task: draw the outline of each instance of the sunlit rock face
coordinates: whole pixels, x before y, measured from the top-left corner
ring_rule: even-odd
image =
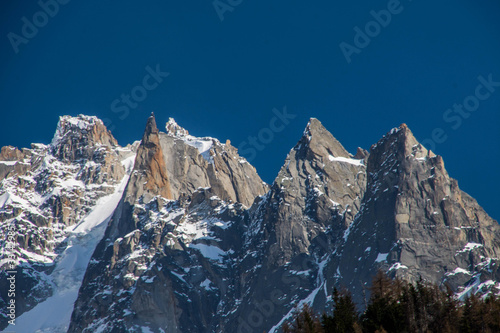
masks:
[[[99,119],[81,115],[77,117],[61,117],[53,140],[49,145],[35,144],[29,149],[3,147],[0,152],[0,227],[5,233],[14,224],[16,232],[15,243],[20,290],[18,314],[27,312],[43,300],[57,300],[69,288],[75,295],[65,310],[74,306],[71,318],[51,328],[55,332],[278,332],[282,323],[290,317],[295,307],[308,304],[321,311],[331,311],[331,294],[334,287],[349,289],[360,308],[364,306],[372,276],[379,270],[413,282],[422,278],[443,288],[450,287],[460,298],[472,293],[486,294],[500,291],[499,274],[500,227],[474,199],[459,189],[457,181],[448,176],[442,158],[425,149],[404,124],[391,130],[367,151],[359,147],[354,155],[349,153],[317,119],[311,118],[298,142],[290,151],[272,184],[265,184],[254,169],[227,140],[225,144],[212,137],[195,137],[170,118],[162,132],[153,114],[148,118],[142,140],[121,148]],[[80,258],[78,269],[68,264],[76,255]],[[1,302],[6,302],[5,288],[0,285]],[[3,312],[2,329],[8,323]]]
[[[53,140],[49,145],[32,144],[30,149],[20,149],[8,146],[2,148],[0,154],[0,228],[3,235],[14,229],[15,235],[14,248],[8,251],[16,258],[14,265],[17,272],[17,285],[16,312],[18,316],[53,294],[57,284],[50,276],[63,252],[71,246],[67,240],[72,231],[95,207],[99,199],[111,195],[125,176],[126,171],[122,161],[134,154],[134,146],[121,148],[99,118],[80,115],[76,117],[65,116],[60,118]],[[7,288],[2,288],[0,303],[7,300]],[[0,328],[6,326],[8,320],[1,312]],[[4,268],[11,264],[2,259],[1,265]],[[7,282],[2,275],[2,284]]]

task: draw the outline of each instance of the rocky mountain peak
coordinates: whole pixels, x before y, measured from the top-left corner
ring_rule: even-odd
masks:
[[[320,311],[331,311],[333,287],[348,287],[361,308],[372,277],[379,269],[410,281],[426,280],[441,286],[449,285],[458,297],[477,292],[483,294],[500,290],[500,227],[471,197],[459,189],[457,181],[448,177],[441,156],[435,156],[420,144],[405,123],[393,129],[367,151],[359,148],[353,157],[316,118],[311,118],[297,144],[290,151],[271,188],[261,180],[256,171],[227,141],[225,145],[215,138],[191,136],[170,117],[165,132],[159,131],[153,113],[147,121],[142,140],[131,149],[103,146],[107,133],[93,117],[61,117],[56,138],[50,146],[40,145],[20,151],[8,146],[0,151],[0,204],[0,229],[5,233],[13,218],[19,229],[18,243],[23,249],[37,254],[28,258],[42,267],[41,255],[55,261],[60,252],[50,250],[49,246],[64,248],[68,227],[76,225],[80,238],[68,240],[68,253],[90,240],[100,243],[89,247],[85,277],[75,282],[80,288],[76,302],[68,302],[67,308],[74,307],[68,332],[129,332],[134,331],[173,332],[277,332],[283,322],[289,320],[294,308],[308,304]],[[37,296],[31,286],[43,283],[42,271],[34,268],[23,275],[32,277],[25,299],[36,297],[35,305],[50,295]],[[82,231],[95,225],[96,213],[107,231],[90,234]],[[83,164],[79,156],[103,150],[105,160],[92,159]],[[105,193],[112,193],[114,205],[97,203]],[[61,288],[74,273],[70,270],[58,277]],[[54,157],[48,149],[55,149],[59,155]],[[62,265],[71,260],[61,257]],[[121,168],[119,175],[112,172]]]
[[[72,161],[80,159],[91,159],[95,149],[102,146],[115,147],[118,145],[116,140],[105,126],[101,120],[94,116],[79,115],[75,117],[69,116],[64,116],[60,117],[55,134],[50,144],[51,152],[57,157],[63,160],[67,160]]]
[[[289,153],[273,184],[271,192],[265,199],[266,203],[262,205],[266,210],[264,221],[272,236],[276,241],[271,243],[267,257],[270,263],[279,265],[290,260],[299,253],[308,253],[312,240],[322,232],[329,229],[332,233],[337,235],[351,223],[358,210],[366,185],[366,176],[364,158],[354,159],[333,135],[315,118],[311,118],[306,127],[302,136],[296,145]]]
[[[159,131],[157,127],[154,113],[148,118],[142,140],[138,148],[134,169],[136,172],[131,178],[131,182],[129,182],[129,187],[132,186],[132,189],[127,188],[127,194],[132,194],[133,197],[138,198],[142,195],[148,193],[148,197],[159,195],[166,199],[173,199],[171,191],[171,187],[166,169],[164,155],[160,144]]]
[[[372,146],[367,163],[368,182],[358,217],[349,229],[341,261],[339,265],[344,281],[350,281],[350,288],[361,288],[361,284],[356,286],[356,279],[367,281],[379,268],[394,276],[398,276],[413,282],[421,278],[442,285],[446,284],[454,290],[462,288],[461,295],[472,292],[481,282],[498,279],[493,271],[483,270],[489,260],[496,260],[499,244],[499,227],[470,196],[459,189],[457,181],[448,176],[442,157],[435,155],[420,144],[405,123],[389,132],[380,140]],[[348,264],[355,261],[368,268],[361,273],[353,266]]]
[[[176,137],[183,137],[189,135],[189,132],[185,129],[177,124],[177,123],[171,116],[166,124],[166,133],[169,135]]]
[[[15,161],[20,160],[23,156],[23,155],[22,151],[21,151],[15,147],[11,146],[5,146],[1,148],[0,153],[0,161]]]
[[[155,145],[158,140],[158,135],[159,131],[157,127],[155,118],[154,113],[151,113],[151,114],[147,121],[143,135],[141,143],[142,146]]]
[[[351,156],[347,151],[340,143],[323,125],[317,118],[311,118],[308,123],[303,133],[302,137],[293,149],[297,151],[297,158],[310,160],[314,159],[327,160],[329,156],[350,158]]]
[[[315,133],[319,131],[322,131],[324,128],[322,124],[317,118],[311,117],[308,122],[304,131],[304,135],[307,135],[312,136],[312,133]]]
[[[83,271],[98,240],[102,237],[108,216],[112,213],[126,183],[126,174],[134,153],[132,148],[120,147],[101,121],[95,117],[80,115],[76,117],[66,116],[60,117],[56,132],[50,145],[33,143],[31,147],[20,150],[11,146],[3,147],[0,152],[0,231],[5,234],[10,229],[15,245],[11,249],[17,271],[16,314],[21,315],[49,297],[57,297],[59,290],[69,296],[72,288],[78,288],[83,276]],[[0,331],[6,328],[5,312],[0,310]],[[13,330],[32,332],[37,329],[15,326]],[[59,308],[68,311],[72,305],[71,301]],[[5,300],[5,293],[0,293],[0,304]],[[82,268],[72,270],[77,261]],[[6,262],[0,263],[5,273]],[[47,329],[57,333],[63,329]],[[100,206],[96,214],[90,214]],[[0,278],[4,281],[5,275],[0,274]],[[78,290],[73,290],[74,299]],[[34,322],[26,318],[25,323]]]
[[[383,170],[386,171],[382,166],[388,167],[390,165],[399,163],[411,157],[418,159],[434,158],[436,156],[433,152],[428,150],[422,145],[417,140],[407,125],[403,123],[399,127],[394,128],[385,135],[375,144],[371,146],[370,150],[369,165],[368,169],[378,170],[379,172]]]
[[[238,156],[235,149],[228,149],[217,140],[209,137],[199,138],[189,135],[187,131],[178,126],[171,117],[167,125],[168,134],[158,130],[153,113],[148,119],[142,140],[138,148],[133,172],[124,194],[124,202],[118,209],[112,222],[109,234],[111,238],[124,235],[137,228],[139,220],[130,217],[132,210],[159,197],[159,200],[186,200],[200,188],[211,188],[214,194],[224,200],[242,203],[247,206],[251,205],[256,197],[265,193],[268,188],[250,164]]]

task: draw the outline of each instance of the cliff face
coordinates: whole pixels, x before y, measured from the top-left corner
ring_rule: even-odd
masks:
[[[365,165],[367,153],[360,149],[356,157],[352,156],[323,126],[317,119],[312,118],[307,125],[302,137],[294,148],[290,151],[269,192],[254,203],[249,212],[250,222],[244,235],[244,243],[241,261],[240,294],[235,302],[227,301],[232,307],[229,312],[233,315],[226,317],[223,326],[231,331],[256,332],[269,329],[280,322],[282,318],[288,314],[298,302],[308,299],[312,302],[317,295],[319,308],[325,306],[327,299],[317,292],[325,289],[328,278],[323,273],[326,264],[336,252],[341,243],[344,230],[351,224],[359,209],[366,188],[366,169]]]
[[[260,178],[253,167],[228,143],[224,144],[213,138],[198,138],[191,136],[172,119],[166,124],[167,133],[159,132],[156,127],[154,116],[150,116],[139,148],[133,171],[127,188],[102,240],[97,247],[87,271],[72,318],[70,331],[97,330],[96,323],[124,331],[138,330],[149,322],[156,329],[167,326],[171,332],[196,332],[217,325],[213,318],[218,312],[218,304],[225,298],[233,299],[237,277],[235,268],[241,247],[240,235],[244,228],[246,208],[257,196],[265,194],[268,187]],[[111,305],[113,309],[112,313],[108,311],[105,322],[99,322],[99,314]],[[162,174],[153,171],[151,165],[162,169]],[[156,184],[152,189],[142,190],[149,184]],[[128,315],[132,308],[135,315]]]
[[[348,233],[338,264],[343,284],[359,289],[363,287],[358,281],[367,282],[377,269],[382,269],[394,276],[398,276],[414,282],[421,278],[443,286],[447,284],[454,290],[459,290],[462,295],[484,287],[483,293],[500,278],[497,266],[500,243],[499,225],[485,213],[475,200],[459,189],[457,181],[448,176],[441,156],[436,156],[419,144],[405,124],[389,133],[372,148],[367,166],[368,184],[360,212]],[[356,261],[356,266],[348,265]]]
[[[88,262],[71,318],[69,332],[142,332],[146,327],[152,332],[277,332],[296,306],[308,304],[320,310],[330,309],[333,287],[346,287],[353,292],[355,301],[362,308],[371,278],[379,269],[412,282],[422,278],[442,286],[449,285],[459,298],[471,293],[483,294],[500,291],[499,253],[500,249],[500,227],[447,173],[442,159],[420,145],[406,125],[393,129],[367,151],[359,148],[354,157],[313,117],[295,147],[291,149],[273,184],[269,186],[262,181],[252,166],[231,145],[209,137],[194,137],[172,119],[166,123],[166,132],[159,131],[153,115],[148,119],[142,141],[126,148],[120,148],[98,119],[90,117],[62,118],[55,137],[50,146],[34,145],[32,149],[2,148],[0,155],[0,227],[7,228],[10,222],[22,229],[17,238],[19,257],[32,252],[50,259],[48,266],[33,256],[18,264],[22,266],[29,262],[34,281],[47,281],[40,272],[52,276],[51,270],[60,271],[58,264],[67,254],[64,238],[78,241],[67,227],[84,225],[88,215],[96,213],[96,200],[111,195],[119,198],[95,232],[95,251]],[[46,282],[46,287],[37,289],[27,284],[25,297],[40,294],[34,303],[58,292]],[[68,176],[81,180],[82,186],[70,186]],[[43,195],[44,202],[33,199]],[[19,191],[14,184],[22,184]]]
[[[178,125],[171,117],[166,125],[167,133],[160,133],[160,142],[165,153],[165,159],[166,169],[172,180],[172,189],[174,197],[188,196],[199,188],[209,187],[223,200],[241,203],[247,207],[251,206],[256,197],[267,192],[269,186],[261,180],[256,171],[244,158],[238,155],[236,148],[232,147],[228,140],[224,145],[219,140],[209,137],[199,138],[189,135],[188,131]]]
[[[4,235],[9,230],[15,229],[15,247],[11,250],[7,249],[6,239],[2,240],[2,259],[6,259],[7,251],[15,258],[15,268],[18,272],[17,281],[16,312],[18,316],[53,294],[58,285],[51,277],[58,261],[71,245],[69,240],[73,230],[93,209],[100,199],[113,193],[125,175],[125,168],[120,161],[133,154],[132,147],[120,148],[111,134],[99,119],[81,115],[77,117],[64,116],[60,118],[54,138],[49,145],[33,144],[31,149],[19,149],[7,146],[1,149],[0,158],[0,230]],[[3,275],[0,285],[1,304],[7,300],[6,280]],[[5,327],[7,323],[4,311],[1,315],[0,327]],[[6,261],[2,260],[2,267],[6,267]],[[2,306],[3,311],[7,308]]]
[[[347,286],[361,307],[371,278],[379,269],[412,281],[422,278],[441,285],[448,284],[461,296],[471,292],[489,292],[499,280],[497,268],[500,228],[447,174],[442,159],[420,145],[405,124],[395,128],[370,149],[370,153],[359,148],[354,157],[315,119],[311,119],[298,143],[289,153],[273,184],[268,188],[229,144],[223,145],[213,138],[194,138],[172,120],[167,123],[167,133],[158,134],[173,197],[137,198],[132,213],[125,214],[137,220],[133,229],[102,241],[89,268],[74,310],[70,332],[103,330],[138,331],[145,325],[154,331],[185,332],[245,332],[276,331],[297,305],[307,303],[321,310],[330,307],[332,287]],[[110,305],[114,307],[112,312],[106,310]]]
[[[258,211],[252,218],[256,221],[262,221],[259,227],[265,230],[269,244],[266,266],[281,266],[301,253],[308,254],[312,240],[321,234],[327,232],[336,238],[352,221],[359,209],[366,185],[365,159],[354,158],[344,148],[323,126],[318,120],[313,118],[308,124],[301,139],[288,155],[269,193],[264,201],[260,203]]]

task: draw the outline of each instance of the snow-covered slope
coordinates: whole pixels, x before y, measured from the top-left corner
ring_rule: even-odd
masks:
[[[13,233],[14,243],[4,238],[0,239],[1,251],[0,266],[4,268],[13,265],[16,271],[16,315],[19,316],[54,294],[68,296],[60,287],[69,281],[74,285],[74,279],[64,273],[77,274],[73,268],[81,267],[80,277],[75,278],[80,281],[86,268],[86,262],[82,262],[81,253],[78,249],[79,239],[93,230],[93,223],[102,222],[106,216],[97,216],[96,206],[115,193],[126,175],[124,162],[132,169],[134,151],[137,144],[123,148],[117,145],[116,141],[98,118],[81,115],[77,117],[64,116],[60,118],[54,138],[49,145],[33,144],[31,148],[19,150],[13,147],[2,147],[0,157],[0,194],[0,231],[6,234],[8,230]],[[6,308],[2,306],[0,312],[0,329],[6,326]],[[0,292],[0,304],[4,305],[11,300],[3,288]],[[1,278],[5,280],[5,271],[1,270]],[[94,250],[88,248],[88,257]],[[110,211],[115,208],[106,206]]]
[[[472,293],[497,293],[500,288],[500,227],[447,173],[442,159],[420,145],[406,125],[393,129],[367,151],[359,148],[355,155],[349,153],[317,119],[311,118],[296,146],[292,147],[272,186],[263,183],[256,171],[227,140],[225,144],[214,138],[192,136],[172,119],[166,123],[166,132],[159,131],[153,114],[148,118],[142,141],[122,149],[97,117],[61,117],[55,137],[50,145],[33,145],[31,149],[2,148],[0,155],[0,228],[3,233],[14,227],[16,245],[13,252],[19,273],[19,311],[15,330],[26,331],[83,333],[126,332],[278,332],[297,306],[308,304],[320,311],[331,309],[333,287],[348,287],[361,308],[370,279],[378,270],[411,281],[421,278],[444,287],[448,284],[460,299]],[[4,310],[8,298],[0,287],[0,304]],[[6,265],[7,243],[3,239],[2,265]]]
[[[135,154],[122,161],[127,173],[113,193],[99,199],[88,215],[76,225],[67,228],[68,235],[66,241],[67,245],[63,252],[57,256],[54,264],[55,268],[53,272],[47,276],[49,283],[53,284],[53,294],[46,300],[38,304],[32,309],[17,318],[15,326],[10,325],[5,329],[19,332],[60,333],[66,332],[69,326],[73,305],[75,301],[91,256],[98,242],[103,236],[108,222],[121,198],[133,166]]]
[[[118,208],[90,263],[75,306],[69,332],[139,332],[146,329],[156,332],[279,332],[281,324],[290,317],[295,306],[308,304],[322,311],[330,306],[333,287],[347,286],[362,307],[363,293],[377,269],[412,281],[421,276],[434,283],[447,283],[460,293],[495,291],[496,281],[500,280],[496,256],[500,251],[500,228],[447,174],[441,159],[419,145],[405,124],[392,130],[367,152],[360,148],[354,157],[315,119],[311,119],[298,143],[290,152],[268,192],[251,191],[247,193],[245,205],[227,190],[249,188],[244,181],[251,169],[240,169],[241,159],[229,145],[222,146],[216,139],[192,137],[172,120],[167,123],[167,133],[159,133],[151,116],[140,147],[142,162],[136,164],[136,184],[127,188],[128,204]],[[150,173],[152,163],[162,159],[166,172],[162,176],[173,190],[166,192],[148,185],[160,183]]]

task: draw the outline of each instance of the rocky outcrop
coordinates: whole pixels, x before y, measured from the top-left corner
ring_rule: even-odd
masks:
[[[56,132],[50,145],[51,153],[60,160],[65,161],[73,161],[83,159],[87,160],[92,158],[97,146],[103,146],[114,147],[118,146],[117,142],[100,119],[90,116],[80,115],[77,117],[70,117],[68,116],[60,117]]]
[[[219,140],[209,137],[196,137],[189,135],[188,131],[178,125],[171,117],[166,126],[167,133],[160,133],[162,147],[164,152],[166,168],[172,183],[172,190],[174,198],[182,196],[188,196],[199,188],[210,187],[221,199],[241,203],[248,207],[252,205],[255,198],[267,192],[268,186],[261,180],[256,171],[244,158],[238,155],[236,148],[232,147],[228,140],[224,145]]]
[[[135,204],[147,203],[157,196],[169,200],[183,200],[188,198],[197,190],[201,188],[210,188],[213,193],[223,200],[241,203],[249,206],[256,197],[265,193],[269,187],[260,178],[253,167],[244,159],[237,154],[237,150],[229,144],[222,144],[216,139],[208,137],[199,138],[189,135],[188,131],[180,127],[171,117],[166,126],[168,133],[163,133],[158,131],[153,113],[148,120],[141,144],[138,149],[134,170],[127,186],[123,200],[113,221],[109,233],[112,240],[136,229],[139,222],[134,218],[130,219]]]
[[[34,144],[31,149],[23,149],[22,152],[12,147],[3,147],[0,165],[6,161],[15,166],[22,165],[22,170],[12,169],[1,183],[0,192],[1,201],[0,221],[15,219],[17,226],[22,233],[18,237],[18,243],[24,249],[35,253],[50,252],[54,249],[52,240],[62,236],[61,231],[64,227],[71,226],[89,211],[90,207],[102,196],[111,193],[114,187],[124,176],[124,169],[120,162],[127,150],[122,150],[116,145],[116,141],[98,118],[85,116],[73,117],[61,117],[51,145]],[[42,236],[44,228],[49,228],[50,232],[46,236]],[[31,224],[38,228],[32,229]],[[82,146],[81,141],[87,143]]]
[[[10,174],[22,174],[26,173],[29,168],[29,164],[23,162],[25,155],[31,153],[26,149],[24,153],[20,150],[15,147],[10,146],[6,146],[1,148],[0,155],[0,182]]]
[[[265,202],[261,204],[257,214],[265,214],[262,218],[262,226],[270,236],[270,244],[268,256],[268,265],[282,265],[301,253],[309,253],[309,248],[313,239],[321,233],[328,231],[337,236],[350,224],[359,209],[366,185],[365,159],[354,159],[334,137],[323,126],[317,119],[313,118],[309,122],[302,137],[294,148],[289,153],[279,173]]]
[[[276,332],[297,306],[308,304],[320,310],[331,311],[333,287],[348,288],[359,306],[363,308],[372,276],[379,270],[412,281],[423,279],[449,287],[462,298],[471,293],[484,294],[500,290],[499,254],[500,250],[500,227],[447,173],[442,159],[420,145],[406,125],[393,129],[367,151],[359,147],[354,157],[314,117],[309,121],[301,138],[290,151],[272,186],[263,183],[253,167],[230,144],[208,137],[194,137],[171,118],[166,125],[166,133],[159,131],[153,114],[148,120],[142,140],[127,148],[119,147],[99,120],[91,117],[62,118],[51,146],[35,145],[30,149],[3,148],[0,155],[0,228],[15,223],[18,227],[19,254],[31,266],[20,265],[19,270],[29,269],[23,275],[25,309],[30,308],[29,297],[45,298],[51,291],[42,276],[54,267],[51,263],[64,246],[65,230],[82,219],[92,208],[97,199],[110,192],[123,172],[122,160],[135,158],[134,166],[122,196],[88,265],[73,311],[69,332],[141,332],[147,329],[154,332]],[[47,264],[41,265],[40,257],[29,256],[29,252],[47,258]]]
[[[134,203],[136,199],[146,194],[148,194],[145,198],[146,201],[157,195],[167,199],[174,199],[171,191],[171,187],[165,164],[165,158],[160,144],[159,133],[153,113],[148,120],[141,143],[138,149],[134,167],[135,171],[128,185],[126,198],[130,203]]]
[[[109,239],[101,241],[87,270],[72,317],[69,332],[92,332],[99,329],[120,332],[140,332],[145,325],[153,331],[186,332],[216,331],[219,323],[218,315],[222,313],[221,304],[235,297],[238,281],[235,275],[241,248],[240,237],[244,225],[245,211],[243,204],[228,204],[219,198],[209,189],[198,189],[189,201],[167,201],[158,197],[143,205],[135,204],[134,213],[140,222],[137,229],[113,241]],[[105,314],[105,320],[100,314]]]
[[[8,146],[2,148],[0,155],[0,230],[4,235],[11,226],[15,226],[15,246],[13,250],[17,267],[18,295],[16,313],[20,315],[51,295],[54,285],[48,276],[52,271],[58,256],[68,245],[65,241],[70,228],[83,219],[93,208],[101,197],[112,193],[125,174],[121,161],[128,156],[133,155],[132,148],[120,148],[100,119],[81,115],[77,117],[64,116],[60,118],[54,138],[50,145],[33,144],[30,149],[19,149]],[[6,289],[1,288],[2,300],[7,300]],[[6,320],[1,313],[0,327],[5,327]],[[2,247],[6,245],[4,239]]]
[[[323,274],[324,265],[341,244],[343,232],[351,223],[359,208],[366,187],[365,156],[355,159],[323,126],[317,119],[312,118],[307,125],[302,137],[288,155],[269,192],[257,201],[250,210],[250,224],[245,234],[244,255],[241,260],[241,293],[238,299],[249,300],[244,302],[229,302],[235,310],[233,315],[226,319],[224,323],[225,329],[231,331],[251,332],[269,329],[280,321],[287,313],[291,311],[298,301],[310,297],[314,293],[325,288],[326,278]],[[326,295],[321,302],[323,307],[326,300]]]
[[[339,276],[336,282],[354,290],[359,303],[363,304],[361,291],[366,287],[377,270],[382,269],[392,275],[414,282],[421,278],[442,286],[448,285],[462,295],[484,288],[485,292],[500,279],[497,267],[500,248],[500,228],[471,197],[459,189],[457,182],[447,174],[441,156],[436,156],[419,144],[407,126],[403,124],[389,133],[372,148],[367,162],[368,183],[361,209],[352,226],[346,233],[346,241],[339,256],[339,261],[330,268],[332,273],[338,270]]]
[[[93,264],[89,266],[73,314],[70,332],[93,331],[98,329],[96,314],[112,304],[114,314],[108,316],[103,326],[122,332],[138,330],[144,325],[156,330],[167,327],[169,332],[196,332],[219,324],[213,317],[218,313],[217,304],[224,300],[234,299],[235,285],[237,281],[234,270],[242,244],[241,238],[246,216],[245,208],[258,196],[265,193],[268,187],[260,178],[253,167],[246,162],[229,143],[221,144],[218,140],[208,137],[200,138],[194,137],[170,119],[166,126],[168,133],[162,133],[157,130],[153,114],[149,119],[137,155],[133,172],[121,201],[93,257]],[[120,325],[110,324],[119,319]],[[128,316],[130,310],[137,315]]]

